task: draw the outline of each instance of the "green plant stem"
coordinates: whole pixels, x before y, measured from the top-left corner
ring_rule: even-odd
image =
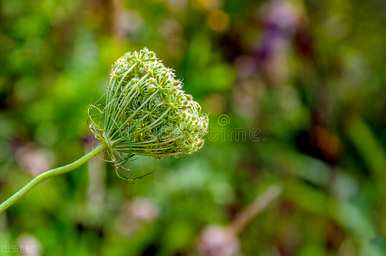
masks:
[[[281,195],[282,188],[278,185],[271,185],[266,191],[255,199],[252,204],[247,207],[240,213],[236,216],[235,220],[231,224],[230,228],[235,234],[239,234],[247,225],[253,218],[267,207],[268,207],[271,202]]]
[[[4,212],[8,208],[17,202],[22,197],[34,187],[43,181],[49,178],[64,174],[73,170],[79,167],[106,149],[106,145],[103,144],[98,146],[77,160],[69,164],[63,166],[48,170],[42,173],[34,178],[24,186],[21,188],[14,194],[2,203],[0,205],[0,214]]]

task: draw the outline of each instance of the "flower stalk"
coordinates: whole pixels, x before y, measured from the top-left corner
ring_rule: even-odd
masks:
[[[77,160],[69,164],[63,166],[48,170],[42,173],[34,178],[21,188],[14,194],[2,203],[0,205],[0,214],[4,212],[8,208],[17,202],[28,192],[37,185],[46,180],[50,178],[64,174],[76,169],[105,150],[107,145],[101,144]]]
[[[0,214],[15,203],[34,187],[46,179],[66,173],[75,169],[88,161],[103,151],[107,151],[109,159],[114,165],[116,171],[121,168],[135,155],[143,155],[158,158],[187,155],[199,150],[204,144],[204,137],[208,130],[208,116],[201,111],[201,106],[193,100],[193,97],[182,90],[182,82],[176,78],[173,70],[164,66],[161,60],[157,58],[154,52],[145,48],[139,51],[128,52],[117,60],[113,65],[105,96],[104,104],[91,105],[88,110],[89,118],[89,127],[100,145],[79,159],[67,165],[49,170],[37,176],[0,205]]]

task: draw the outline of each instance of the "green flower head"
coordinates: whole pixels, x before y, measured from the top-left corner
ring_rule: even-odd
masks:
[[[185,93],[182,89],[182,82],[176,78],[173,70],[164,66],[162,62],[157,58],[154,52],[145,48],[139,51],[128,52],[117,60],[113,65],[105,97],[105,103],[101,105],[91,105],[89,109],[90,128],[96,138],[102,143],[106,144],[112,160],[116,166],[121,166],[132,156],[137,154],[160,158],[190,154],[200,149],[204,143],[204,138],[208,129],[208,118],[206,114],[202,113],[200,105],[194,101],[191,95]]]

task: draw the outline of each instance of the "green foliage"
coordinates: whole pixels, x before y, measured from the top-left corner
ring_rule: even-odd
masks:
[[[231,226],[235,217],[273,182],[283,187],[282,196],[252,220],[238,236],[242,255],[301,255],[368,256],[385,254],[386,212],[386,161],[385,102],[386,8],[384,1],[334,0],[289,0],[272,11],[272,3],[282,1],[254,0],[116,0],[112,1],[82,0],[13,0],[0,2],[0,191],[2,201],[40,171],[71,162],[92,148],[94,133],[101,142],[114,141],[121,135],[126,140],[110,147],[110,155],[104,156],[121,164],[134,153],[128,175],[133,178],[148,175],[130,182],[117,179],[112,165],[98,158],[73,173],[42,184],[0,218],[0,255],[15,255],[26,234],[32,244],[40,246],[40,255],[192,255],[202,230],[211,225]],[[181,156],[200,147],[204,126],[194,122],[202,117],[198,108],[191,123],[177,111],[166,112],[161,127],[174,129],[184,136],[158,151],[159,140],[150,147],[143,142],[164,136],[159,129],[150,129],[142,135],[140,122],[121,125],[148,99],[132,121],[143,119],[143,125],[148,126],[168,109],[167,101],[182,106],[185,99],[163,101],[159,93],[149,99],[160,84],[155,76],[144,79],[144,84],[137,83],[147,72],[136,67],[118,87],[127,92],[123,101],[116,97],[110,103],[104,93],[117,88],[123,73],[108,78],[112,63],[122,56],[124,61],[135,62],[130,56],[144,47],[153,50],[164,64],[156,58],[144,64],[156,63],[167,77],[168,95],[175,95],[181,90],[171,85],[184,83],[184,91],[194,96],[210,120],[204,147],[194,154],[178,158],[152,158],[181,152]],[[175,124],[197,127],[201,132],[191,133]],[[89,110],[94,121],[87,122],[87,107],[95,102],[95,107]],[[140,149],[126,148],[133,141],[142,145]],[[144,205],[134,205],[139,197],[148,203]],[[130,88],[138,88],[138,95],[131,97]],[[129,104],[130,113],[120,106]],[[112,121],[122,123],[117,127]]]

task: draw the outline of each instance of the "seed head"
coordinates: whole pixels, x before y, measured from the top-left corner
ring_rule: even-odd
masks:
[[[91,105],[89,109],[90,128],[96,138],[102,143],[106,144],[112,161],[118,166],[122,165],[132,156],[137,154],[160,158],[190,154],[200,149],[204,143],[204,137],[208,129],[208,118],[206,114],[202,113],[200,105],[194,101],[191,95],[185,93],[182,89],[182,82],[176,78],[173,70],[164,66],[162,62],[157,58],[154,52],[145,48],[139,51],[128,52],[117,60],[113,65],[105,97],[105,103],[101,105]]]

